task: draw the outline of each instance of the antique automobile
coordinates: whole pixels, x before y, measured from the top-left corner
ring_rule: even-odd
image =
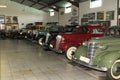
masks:
[[[6,38],[15,39],[19,38],[18,37],[18,30],[9,30],[5,32]]]
[[[5,30],[0,30],[0,38],[5,39],[6,37],[6,35]]]
[[[120,28],[109,28],[107,32],[107,35],[104,37],[91,39],[90,41],[83,42],[83,46],[78,47],[78,49],[73,53],[72,60],[80,64],[93,69],[101,71],[107,71],[107,79],[110,80],[120,80]]]
[[[73,58],[72,57],[72,52],[73,52],[78,48],[76,47],[81,46],[84,41],[88,41],[89,40],[93,37],[101,37],[103,36],[106,29],[106,28],[105,26],[93,25],[89,25],[85,26],[80,26],[79,29],[75,29],[74,31],[69,33],[65,33],[57,35],[56,39],[51,43],[49,47],[51,47],[49,48],[59,53],[65,53],[65,56],[69,59]]]
[[[20,39],[24,39],[25,38],[27,33],[27,29],[25,28],[21,28],[23,29],[18,30],[18,38]]]
[[[10,38],[13,39],[18,39],[18,30],[13,30],[15,31],[11,31],[10,34]]]
[[[59,32],[64,31],[62,29],[65,27],[60,25],[54,25],[56,26],[51,26],[44,28],[46,29],[41,30],[38,32],[37,32],[36,36],[36,40],[37,40],[39,45],[43,45],[47,40],[46,38],[49,38],[45,36],[48,35],[46,36],[50,35],[47,33],[52,32],[53,32],[57,34],[59,30]]]
[[[36,29],[36,27],[34,26],[29,26],[29,28],[27,28],[27,32],[26,35],[27,39],[32,39],[34,32]]]
[[[55,40],[57,35],[63,33],[71,32],[75,30],[73,29],[77,29],[77,25],[67,25],[63,27],[59,27],[55,30],[49,31],[46,35],[44,46],[45,49],[49,49],[49,45]]]

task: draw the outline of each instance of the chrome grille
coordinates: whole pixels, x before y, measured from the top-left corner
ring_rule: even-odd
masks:
[[[94,60],[95,52],[97,47],[97,43],[93,42],[89,42],[88,45],[88,50],[87,57],[90,58],[90,63],[88,64],[92,65]]]
[[[57,36],[56,38],[56,42],[55,49],[58,50],[59,49],[59,45],[61,40],[61,37]]]
[[[46,37],[45,44],[47,44],[50,34],[48,33],[47,32]]]

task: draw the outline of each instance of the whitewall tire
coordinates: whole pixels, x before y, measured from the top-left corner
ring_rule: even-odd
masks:
[[[120,80],[120,59],[116,60],[108,71],[107,74],[107,79],[110,80]]]
[[[65,55],[68,60],[72,60],[73,58],[72,59],[73,53],[74,52],[75,52],[77,48],[76,46],[72,46],[70,47],[69,47],[65,53]]]

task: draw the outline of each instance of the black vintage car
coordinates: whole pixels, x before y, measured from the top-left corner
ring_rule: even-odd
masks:
[[[27,30],[27,28],[22,28],[18,30],[18,37],[19,39],[23,39],[26,38]]]
[[[64,28],[64,26],[56,25],[53,26],[48,26],[36,32],[35,38],[34,38],[38,43],[39,45],[43,45],[45,42],[46,37],[47,33],[49,33],[51,31],[61,31],[59,30]]]
[[[6,35],[5,30],[0,30],[0,38],[5,39],[6,37]]]
[[[55,38],[56,40],[56,36],[61,33],[71,32],[78,27],[76,26],[78,25],[67,25],[63,27],[57,27],[57,28],[46,33],[46,36],[44,42],[44,49],[49,49],[50,42],[51,44],[53,40],[54,41]]]

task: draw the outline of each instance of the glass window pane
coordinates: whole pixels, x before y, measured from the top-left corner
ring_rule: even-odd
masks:
[[[90,3],[90,8],[95,8],[103,6],[102,5],[102,0],[91,0]]]

